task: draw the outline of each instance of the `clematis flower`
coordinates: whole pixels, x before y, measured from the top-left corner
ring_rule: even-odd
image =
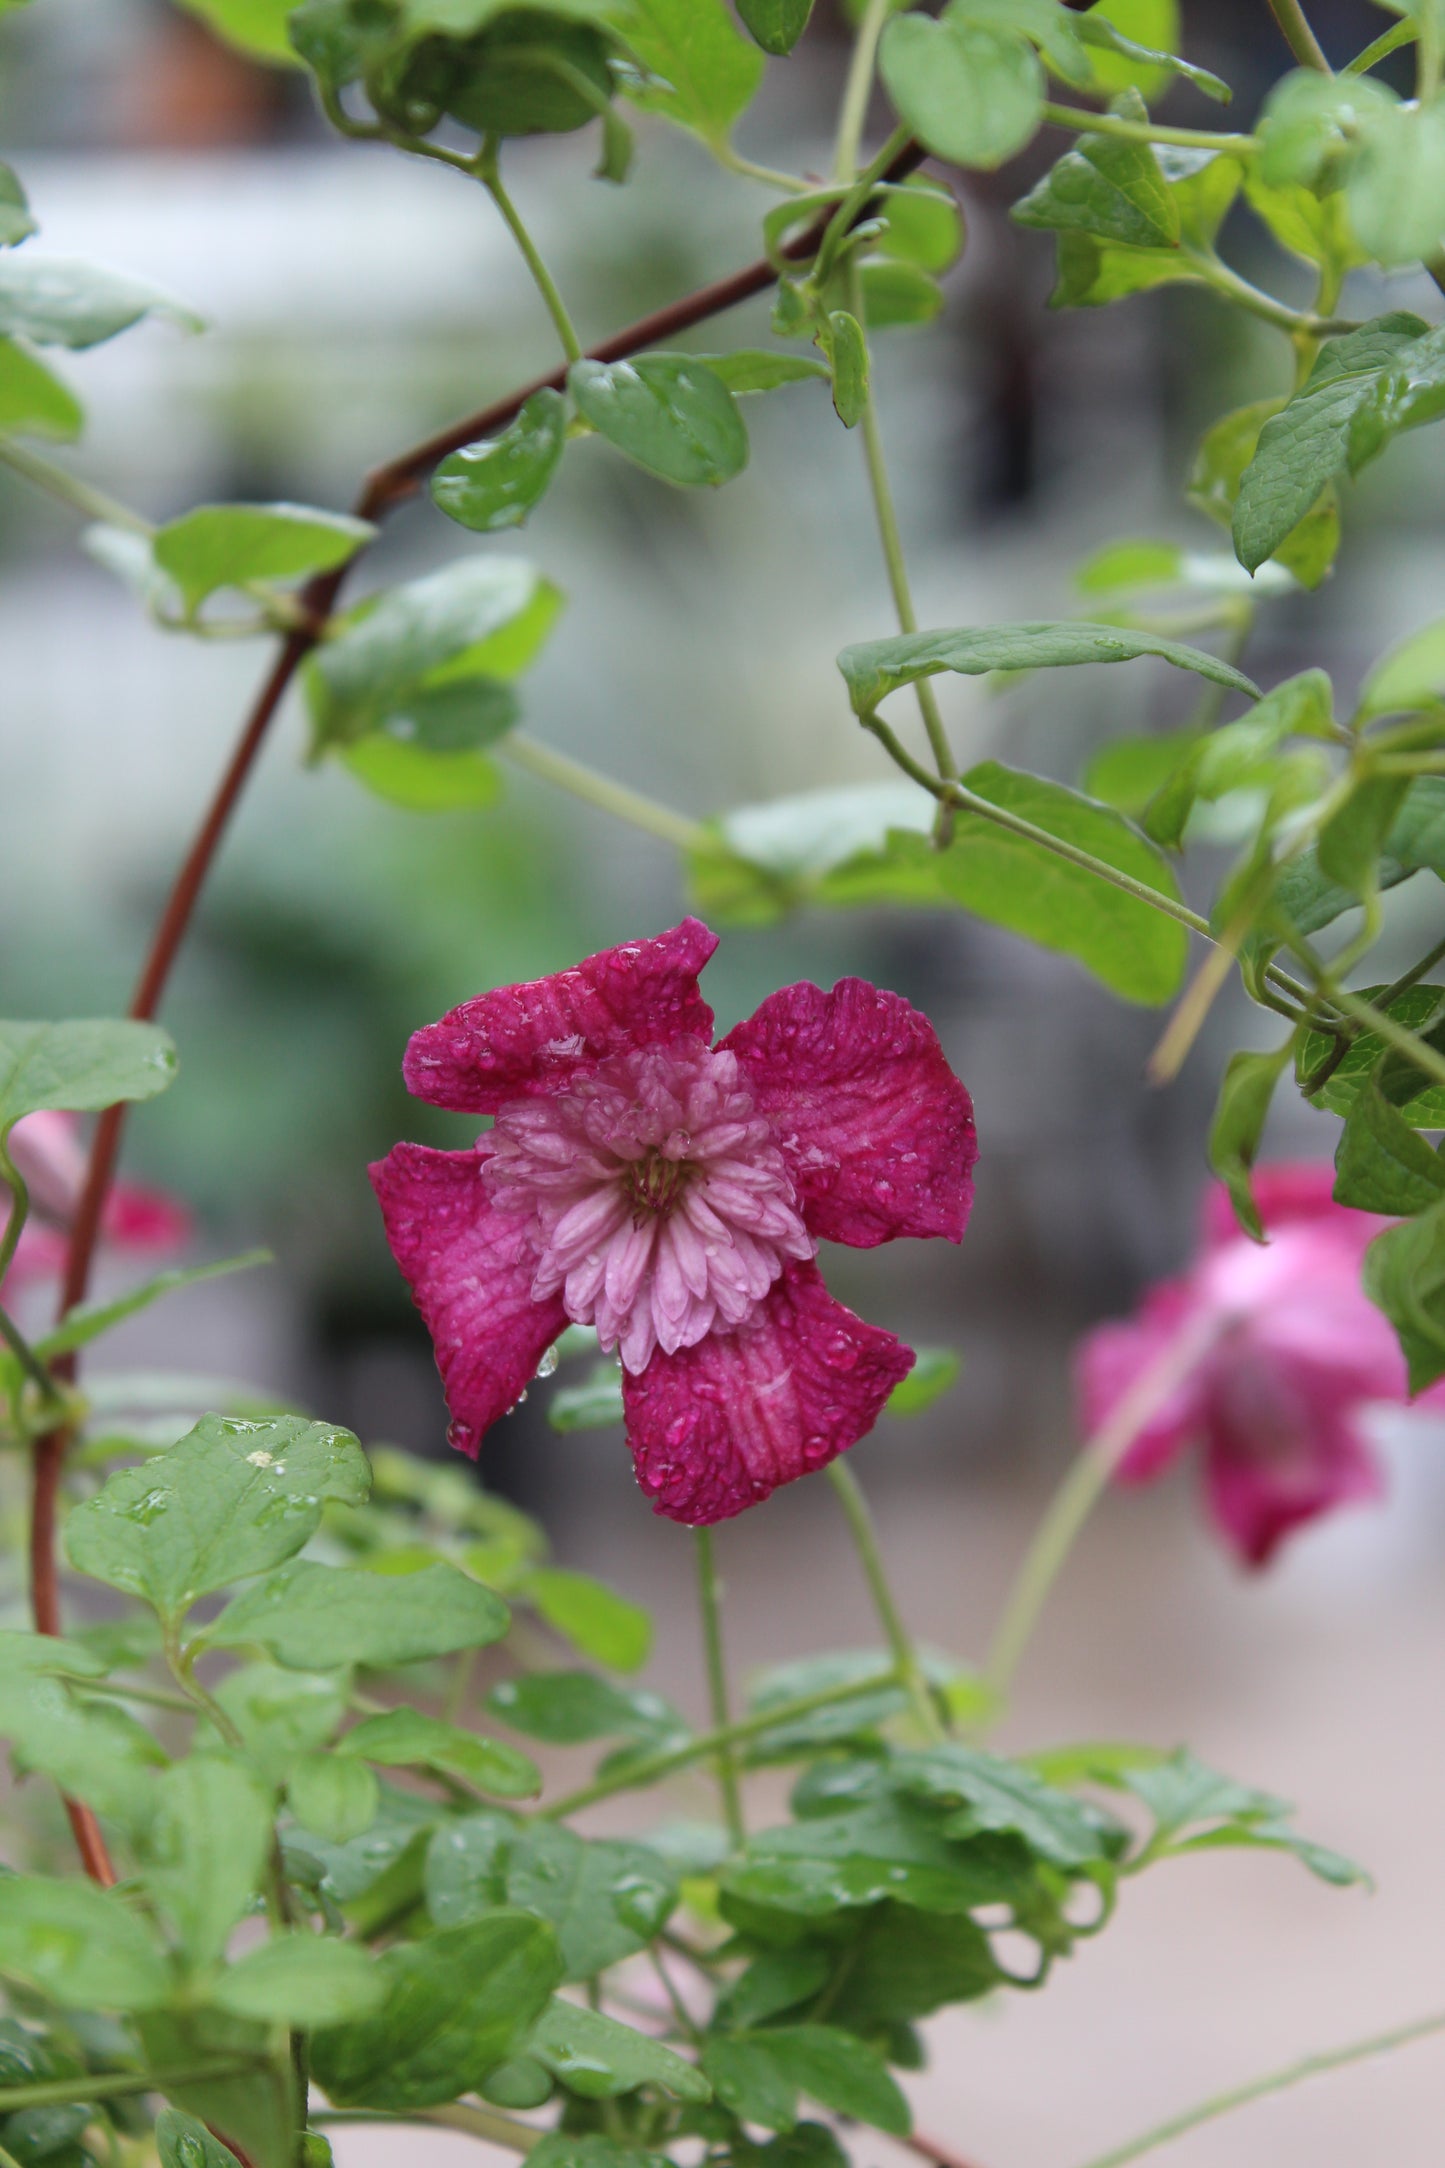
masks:
[[[553,977],[480,995],[412,1037],[403,1068],[410,1091],[435,1105],[494,1117],[475,1149],[446,1152],[403,1142],[370,1170],[391,1247],[431,1332],[451,1414],[450,1443],[475,1458],[485,1430],[513,1405],[568,1322],[595,1325],[602,1346],[620,1353],[627,1432],[639,1483],[659,1513],[697,1526],[727,1518],[835,1457],[866,1433],[915,1356],[891,1334],[862,1321],[829,1295],[814,1260],[819,1238],[868,1249],[901,1235],[963,1237],[976,1148],[970,1102],[925,1018],[900,997],[851,978],[826,993],[807,982],[780,990],[717,1045],[696,978],[718,943],[694,918],[661,936],[607,951]]]
[[[1127,1484],[1152,1481],[1193,1444],[1202,1447],[1208,1509],[1226,1539],[1250,1567],[1264,1566],[1290,1531],[1339,1506],[1380,1495],[1384,1478],[1360,1418],[1367,1404],[1407,1399],[1407,1373],[1394,1331],[1360,1286],[1363,1251],[1388,1221],[1335,1204],[1328,1164],[1283,1163],[1256,1170],[1253,1186],[1268,1240],[1262,1247],[1241,1233],[1222,1184],[1206,1193],[1201,1248],[1184,1277],[1152,1288],[1132,1321],[1102,1325],[1085,1337],[1077,1362],[1078,1395],[1086,1433],[1092,1436],[1144,1374],[1189,1340],[1204,1350],[1127,1451],[1116,1473]]]
[[[44,1109],[23,1117],[11,1131],[7,1149],[28,1190],[32,1209],[0,1293],[11,1295],[25,1283],[59,1277],[65,1266],[68,1228],[82,1191],[87,1166],[76,1116]],[[111,1189],[102,1221],[102,1238],[117,1250],[139,1253],[162,1252],[178,1247],[189,1236],[190,1220],[184,1207],[162,1192],[131,1183],[116,1183]],[[9,1211],[9,1191],[0,1180],[0,1227]]]

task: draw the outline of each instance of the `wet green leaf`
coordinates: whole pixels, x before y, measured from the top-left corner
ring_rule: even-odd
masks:
[[[821,379],[827,381],[830,373],[826,363],[806,357],[765,350],[744,349],[724,354],[704,354],[697,357],[718,377],[735,397],[766,392],[800,381]]]
[[[205,2124],[173,2107],[167,2107],[156,2117],[155,2136],[161,2168],[241,2168],[236,2156],[209,2131]]]
[[[360,1946],[309,1933],[295,1932],[274,1935],[221,1973],[209,1988],[209,2000],[232,2015],[313,2029],[368,2019],[386,2001],[395,1981]]]
[[[0,257],[0,335],[24,337],[36,344],[81,349],[101,343],[150,315],[166,318],[191,332],[205,329],[202,317],[145,283],[83,262],[41,256],[28,249]]]
[[[188,616],[213,592],[254,582],[285,582],[344,564],[378,531],[368,522],[344,515],[284,503],[200,506],[157,530],[152,544],[155,561],[180,591]]]
[[[516,1748],[473,1733],[416,1709],[401,1708],[365,1718],[347,1734],[338,1748],[341,1756],[357,1756],[383,1766],[421,1766],[454,1776],[478,1790],[504,1798],[534,1798],[542,1789],[542,1776],[534,1763]]]
[[[741,472],[748,460],[747,430],[730,390],[701,359],[685,354],[654,352],[616,363],[575,362],[567,380],[579,413],[590,426],[646,471],[681,486],[721,485]]]
[[[511,1727],[551,1744],[575,1744],[606,1737],[654,1737],[686,1730],[683,1721],[664,1699],[650,1691],[620,1688],[603,1679],[582,1671],[534,1672],[500,1682],[487,1695],[487,1706]]]
[[[268,1789],[237,1755],[212,1751],[193,1754],[166,1770],[157,1782],[155,1814],[145,1837],[144,1882],[154,1901],[171,1921],[192,1970],[203,1971],[223,1956],[230,1936],[260,1890],[272,1842],[273,1808]]]
[[[1020,36],[950,17],[939,21],[909,13],[890,20],[881,42],[879,66],[883,81],[900,119],[935,155],[965,167],[991,169],[1005,162],[1028,142],[1042,121],[1045,85],[1042,67],[1030,44]]]
[[[1042,1782],[1027,1766],[951,1742],[925,1751],[900,1754],[894,1764],[896,1783],[913,1797],[954,1808],[942,1825],[947,1836],[964,1838],[983,1833],[1002,1832],[1018,1836],[1039,1857],[1067,1871],[1109,1857],[1114,1846],[1098,1815],[1068,1794]]]
[[[590,2009],[555,1997],[526,2042],[526,2053],[549,2069],[567,2089],[585,2099],[607,2099],[629,2093],[644,2085],[654,2085],[677,2100],[700,2101],[711,2097],[711,2087],[702,2072],[657,2040]]]
[[[459,524],[475,532],[493,532],[521,525],[548,489],[562,457],[566,441],[566,402],[556,390],[542,389],[528,399],[511,425],[500,435],[467,446],[445,458],[432,476],[431,495],[438,508]]]
[[[83,410],[71,390],[26,349],[9,338],[0,338],[0,434],[37,436],[65,443],[78,437],[84,424]]]
[[[361,1761],[340,1753],[316,1753],[304,1754],[292,1764],[287,1783],[288,1801],[302,1832],[314,1832],[337,1846],[344,1845],[373,1827],[380,1792],[373,1772]]]
[[[547,1919],[557,1931],[566,1980],[585,1980],[644,1948],[661,1929],[677,1903],[677,1881],[658,1855],[637,1845],[605,1840],[587,1840],[560,1826],[537,1821],[521,1829],[498,1814],[483,1814],[445,1823],[431,1839],[426,1870],[427,1908],[440,1926],[460,1924],[505,1903]]]
[[[711,144],[725,143],[733,126],[756,94],[766,65],[762,53],[739,33],[723,0],[628,0],[614,10],[618,26],[629,48],[648,72],[646,78],[626,86],[633,103],[692,131]]]
[[[375,1963],[387,1995],[376,2015],[313,2035],[313,2070],[329,2098],[338,2105],[380,2108],[396,2113],[452,2100],[480,2084],[489,2071],[515,2054],[542,2012],[560,1977],[561,1963],[554,1934],[544,1923],[519,1912],[499,1912],[469,1925],[434,1931],[415,1943],[391,1947]]]
[[[154,1025],[117,1020],[34,1022],[0,1021],[0,1142],[19,1118],[39,1110],[98,1112],[115,1102],[147,1100],[169,1087],[176,1073],[176,1055],[170,1036]]]
[[[634,1671],[645,1662],[652,1646],[652,1620],[645,1610],[588,1575],[556,1567],[538,1567],[527,1573],[521,1592],[555,1630],[564,1635],[582,1655],[615,1670]]]
[[[272,1785],[283,1785],[298,1762],[328,1744],[343,1721],[347,1706],[347,1679],[344,1673],[307,1673],[258,1662],[233,1669],[214,1687],[215,1697],[242,1736],[246,1752]]]
[[[74,1509],[66,1528],[66,1553],[75,1568],[149,1602],[166,1618],[178,1620],[199,1596],[276,1565],[295,1554],[316,1530],[327,1498],[355,1504],[366,1496],[370,1473],[355,1438],[348,1431],[290,1416],[259,1422],[207,1415],[177,1446],[137,1468],[117,1471],[94,1498]],[[328,1659],[318,1654],[310,1662],[324,1666]],[[348,1649],[335,1662],[353,1660]]]
[[[0,1973],[68,2008],[138,2011],[154,2008],[170,1999],[173,1989],[167,1966],[147,1925],[119,1894],[83,1880],[58,1880],[16,1874],[0,1876]]]
[[[350,1663],[372,1666],[394,1666],[490,1644],[506,1633],[509,1615],[499,1598],[453,1566],[439,1562],[405,1574],[388,1575],[296,1560],[236,1599],[204,1633],[208,1644],[229,1647],[253,1645],[265,1648],[278,1662],[298,1669],[331,1668]]]

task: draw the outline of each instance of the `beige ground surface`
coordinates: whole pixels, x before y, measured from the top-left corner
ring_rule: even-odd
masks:
[[[1007,1737],[1021,1746],[1091,1736],[1189,1742],[1216,1765],[1296,1800],[1304,1829],[1366,1862],[1379,1879],[1375,1895],[1327,1890],[1290,1861],[1226,1854],[1163,1868],[1131,1889],[1112,1929],[1056,1975],[1047,1993],[947,2018],[931,2027],[932,2068],[911,2083],[921,2123],[977,2168],[1075,2168],[1193,2100],[1314,2051],[1445,2006],[1445,1762],[1440,1700],[1445,1638],[1445,1440],[1437,1432],[1394,1444],[1395,1496],[1385,1512],[1358,1515],[1301,1543],[1269,1579],[1243,1585],[1198,1527],[1187,1487],[1113,1502],[1089,1535],[1028,1665]],[[1172,2168],[1438,2168],[1445,2159],[1445,2037],[1319,2081],[1194,2134],[1158,2156]],[[722,1533],[735,1654],[753,1664],[834,1641],[871,1639],[853,1568],[822,1501],[803,1491]],[[881,1522],[922,1633],[938,1642],[977,1651],[1038,1499],[920,1478],[886,1493]],[[611,1492],[562,1539],[569,1558],[640,1581],[666,1619],[686,1620],[688,1551],[672,1530],[637,1523],[634,1502]],[[436,2168],[482,2158],[471,2140],[357,2131],[337,2135],[341,2168],[415,2160]],[[689,1626],[670,1633],[650,1674],[663,1690],[694,1697],[698,1687]],[[861,2168],[889,2157],[887,2143],[864,2136],[853,2147]]]

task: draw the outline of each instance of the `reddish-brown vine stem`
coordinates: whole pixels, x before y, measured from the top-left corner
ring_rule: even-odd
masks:
[[[164,906],[130,1005],[130,1017],[147,1022],[155,1017],[215,855],[279,706],[300,664],[321,638],[345,576],[346,567],[313,580],[302,592],[299,628],[285,636]],[[543,388],[565,389],[566,369],[539,378],[416,444],[369,474],[355,506],[358,516],[377,521],[416,492],[424,476],[448,452],[507,427],[530,395]],[[778,279],[777,266],[766,256],[630,324],[589,351],[588,359],[610,363],[644,351],[763,292]],[[36,1631],[56,1635],[61,1627],[55,1538],[57,1495],[70,1434],[62,1427],[46,1433],[35,1446],[30,1531],[31,1602]],[[118,1104],[100,1116],[93,1136],[84,1186],[70,1234],[60,1315],[85,1298],[127,1110]],[[87,1873],[105,1885],[117,1877],[91,1810],[67,1798],[67,1812]],[[881,177],[896,182],[917,168],[927,155],[919,144],[907,143]],[[783,252],[802,261],[816,250],[827,222],[826,213]],[[73,1356],[55,1367],[67,1379],[75,1372]]]

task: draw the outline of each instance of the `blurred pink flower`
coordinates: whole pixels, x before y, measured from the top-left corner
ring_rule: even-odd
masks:
[[[69,1226],[82,1191],[87,1166],[76,1116],[61,1112],[41,1111],[23,1117],[11,1131],[7,1150],[30,1195],[31,1211],[0,1293],[12,1295],[23,1284],[60,1276],[65,1266]],[[139,1253],[164,1252],[180,1246],[189,1236],[191,1223],[185,1208],[164,1193],[129,1183],[113,1185],[102,1219],[102,1238],[117,1250]],[[0,1228],[9,1209],[7,1188],[0,1180]]]
[[[851,978],[827,993],[806,982],[780,990],[714,1048],[713,1018],[696,985],[717,938],[692,919],[658,937],[605,952],[553,977],[479,996],[412,1037],[403,1069],[410,1090],[433,1104],[495,1117],[474,1149],[454,1153],[403,1143],[370,1170],[393,1251],[432,1334],[452,1416],[450,1442],[475,1457],[484,1431],[514,1404],[568,1321],[595,1325],[602,1347],[620,1350],[627,1431],[639,1483],[661,1514],[699,1526],[729,1517],[832,1458],[867,1432],[914,1357],[895,1337],[860,1320],[830,1296],[813,1261],[819,1238],[869,1248],[904,1234],[961,1240],[971,1201],[975,1143],[971,1107],[928,1022],[902,998]]]
[[[1142,1378],[1188,1336],[1202,1351],[1129,1447],[1115,1472],[1123,1482],[1144,1483],[1155,1478],[1192,1444],[1202,1446],[1208,1508],[1226,1539],[1251,1567],[1263,1566],[1291,1530],[1340,1505],[1380,1495],[1384,1479],[1359,1417],[1366,1404],[1407,1399],[1406,1369],[1394,1331],[1361,1289],[1361,1263],[1366,1246],[1390,1222],[1334,1203],[1329,1165],[1285,1163],[1256,1169],[1253,1186],[1269,1241],[1260,1247],[1239,1230],[1225,1188],[1213,1184],[1206,1195],[1201,1248],[1184,1276],[1152,1288],[1132,1321],[1099,1326],[1081,1343],[1077,1363],[1078,1395],[1086,1434],[1093,1436]]]

